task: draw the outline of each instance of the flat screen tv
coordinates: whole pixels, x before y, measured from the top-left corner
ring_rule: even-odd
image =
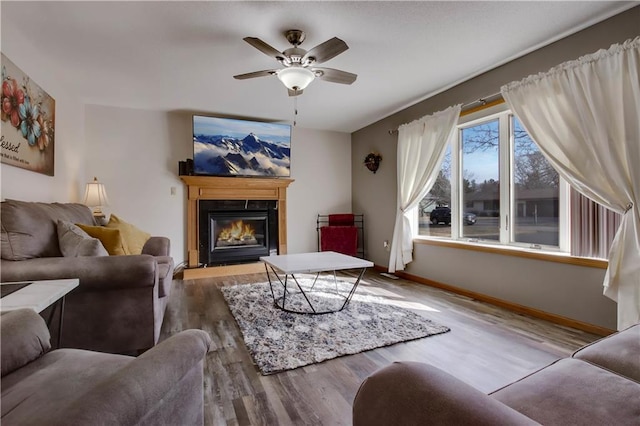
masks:
[[[290,169],[291,125],[283,124],[193,115],[193,171],[196,175],[219,176],[251,176],[274,177],[290,177]]]

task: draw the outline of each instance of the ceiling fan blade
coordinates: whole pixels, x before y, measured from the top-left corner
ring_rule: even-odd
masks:
[[[288,93],[290,97],[298,96],[302,94],[303,92],[303,90],[296,90],[288,89]]]
[[[241,80],[253,78],[267,76],[276,74],[276,70],[261,70],[263,71],[259,71],[248,73],[233,76],[236,80],[237,79]]]
[[[304,63],[312,58],[313,58],[313,63],[321,63],[329,60],[343,52],[349,48],[347,44],[342,40],[336,37],[324,42],[308,51],[303,57],[301,62]]]
[[[329,68],[312,68],[312,70],[316,75],[319,79],[330,82],[344,84],[351,84],[356,81],[358,75],[351,73],[335,69]]]
[[[246,37],[242,39],[268,56],[272,57],[279,61],[283,61],[284,57],[282,53],[260,39],[255,37]]]

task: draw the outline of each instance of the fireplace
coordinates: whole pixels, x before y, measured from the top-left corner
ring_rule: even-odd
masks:
[[[295,180],[286,178],[266,178],[195,176],[188,175],[179,177],[187,187],[187,210],[186,215],[187,241],[187,266],[183,272],[184,279],[206,278],[216,276],[224,276],[253,273],[260,273],[264,271],[264,265],[258,261],[226,261],[216,266],[203,268],[202,266],[208,266],[210,251],[205,257],[201,255],[201,249],[207,250],[211,247],[207,232],[204,246],[201,241],[202,229],[209,229],[208,211],[205,221],[201,222],[203,216],[200,211],[201,203],[212,201],[223,201],[224,208],[242,212],[246,210],[245,206],[253,208],[256,202],[262,202],[267,201],[272,203],[273,208],[268,217],[269,246],[269,253],[286,254],[287,250],[287,187]]]
[[[274,200],[200,200],[198,204],[199,216],[199,246],[200,263],[207,266],[214,266],[253,262],[257,261],[260,257],[278,253],[278,223],[277,212],[278,202]]]

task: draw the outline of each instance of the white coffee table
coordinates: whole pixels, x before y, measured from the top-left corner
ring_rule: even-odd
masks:
[[[259,259],[264,262],[275,305],[284,311],[295,313],[318,314],[323,314],[341,311],[347,306],[356,290],[367,268],[374,266],[373,262],[358,258],[334,252],[320,252],[266,256]],[[319,275],[323,272],[332,272],[334,281],[336,285],[336,295],[341,297],[345,300],[334,309],[324,310],[316,309],[307,294],[313,290]],[[293,280],[297,288],[309,305],[311,312],[286,308],[286,302],[287,298],[289,277]],[[360,269],[358,276],[346,296],[338,292],[336,270]],[[310,288],[304,289],[296,278],[296,274],[317,274]],[[269,269],[284,288],[282,297],[277,297],[273,289],[273,283]]]
[[[26,282],[16,282],[0,283],[0,285],[6,289],[12,287],[17,287],[23,284],[28,284],[1,298],[0,299],[0,312],[4,312],[27,308],[39,313],[56,302],[59,310],[59,321],[57,345],[59,349],[61,340],[63,320],[64,304],[65,297],[68,293],[79,285],[79,279],[64,279],[60,280],[49,280]],[[48,326],[50,326],[56,307],[54,307],[47,322]]]

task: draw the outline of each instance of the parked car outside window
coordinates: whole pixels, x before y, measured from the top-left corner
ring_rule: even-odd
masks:
[[[430,220],[433,225],[436,225],[440,223],[444,223],[447,225],[449,225],[451,221],[451,211],[449,207],[435,207],[430,214]]]
[[[430,218],[431,224],[436,225],[441,223],[445,223],[446,225],[450,225],[451,221],[451,209],[448,207],[436,207],[430,214]],[[477,218],[475,214],[466,211],[463,215],[463,223],[466,225],[472,225],[476,223]]]
[[[476,223],[476,216],[474,213],[466,212],[464,213],[463,214],[463,220],[465,225],[472,225]]]

